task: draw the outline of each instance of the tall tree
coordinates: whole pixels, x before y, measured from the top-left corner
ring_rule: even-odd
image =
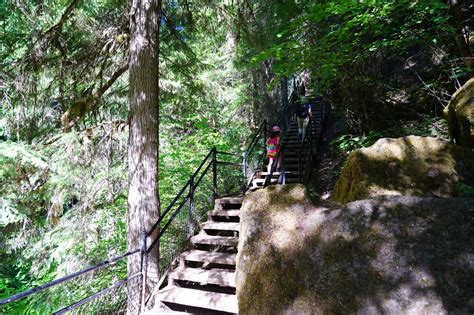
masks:
[[[129,184],[127,226],[127,246],[130,251],[138,247],[141,232],[149,230],[159,216],[158,174],[159,118],[158,104],[159,92],[158,68],[159,42],[159,29],[162,0],[132,0],[130,15],[130,29],[131,33],[130,44],[129,77],[130,84],[129,91],[129,100],[130,104],[129,119],[130,124],[129,135]],[[148,257],[148,274],[145,292],[146,296],[158,281],[158,246],[155,247]],[[139,281],[132,281],[128,287],[128,313],[135,314],[140,312],[141,285]],[[128,276],[134,275],[140,271],[140,258],[137,254],[128,259]]]

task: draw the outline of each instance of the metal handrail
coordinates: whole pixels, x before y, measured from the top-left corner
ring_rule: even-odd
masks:
[[[213,168],[213,188],[214,194],[217,194],[217,186],[216,167],[219,162],[217,159],[217,154],[223,154],[233,156],[239,156],[235,154],[219,151],[214,146],[206,156],[195,171],[190,178],[195,179],[199,174],[208,161],[208,163],[204,170],[194,183],[191,179],[186,182],[182,188],[152,227],[148,232],[144,231],[141,238],[144,245],[143,249],[139,248],[121,255],[109,259],[79,271],[28,290],[16,294],[4,299],[0,300],[0,305],[4,305],[25,298],[34,294],[74,279],[82,275],[116,263],[125,258],[139,253],[146,256],[158,242],[161,237],[176,216],[181,210],[188,199],[189,192],[173,213],[160,231],[158,235],[148,247],[146,247],[146,237],[151,235],[163,221],[176,204],[179,199],[184,196],[186,190],[192,186],[195,189],[201,182],[204,176]],[[63,308],[55,313],[60,314],[78,307],[124,284],[137,277],[146,273],[142,266],[140,272],[130,277],[117,282],[106,288],[94,294]]]
[[[253,170],[252,174],[248,175],[248,169],[249,167],[248,162],[250,157],[253,153],[261,137],[265,142],[268,126],[267,120],[264,120],[260,126],[251,139],[252,139],[249,144],[243,155],[243,161],[242,166],[244,175],[246,178],[247,184],[243,188],[243,193],[249,188],[253,181],[254,175],[255,177],[256,170]],[[263,159],[265,152],[263,152],[260,156],[257,161],[257,165],[259,165]],[[262,146],[264,148],[264,142]]]
[[[100,291],[77,302],[58,311],[53,313],[54,315],[58,314],[64,314],[98,297],[114,289],[123,285],[129,281],[138,277],[141,276],[141,272],[139,272],[134,275],[116,283],[111,286]]]
[[[36,287],[13,295],[7,298],[0,300],[0,305],[4,305],[21,299],[49,288],[71,280],[85,274],[102,268],[116,263],[118,261],[129,256],[139,253],[141,249],[136,249],[126,253],[112,258],[101,262],[95,265],[88,267],[84,269],[65,276]]]
[[[181,198],[186,190],[190,185],[190,181],[188,180],[180,191],[175,197],[165,210],[160,216],[160,217],[155,223],[152,227],[147,233],[147,236],[150,236],[159,225],[173,207],[179,198]],[[206,156],[196,170],[191,176],[194,177],[196,176],[210,157],[212,155],[217,151],[215,147],[213,147]]]

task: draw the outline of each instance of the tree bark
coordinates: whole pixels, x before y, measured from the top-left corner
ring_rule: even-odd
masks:
[[[474,77],[474,63],[473,58],[469,44],[469,36],[467,35],[471,29],[468,23],[467,25],[465,21],[470,21],[470,18],[464,18],[461,8],[462,4],[460,0],[449,0],[448,3],[450,7],[450,11],[452,16],[451,25],[456,29],[456,33],[454,36],[455,41],[459,51],[461,57],[466,66],[470,72],[470,77]],[[467,6],[468,2],[463,5]]]
[[[159,25],[161,9],[161,0],[132,0],[130,15],[130,26],[131,32],[130,45],[129,78],[130,83],[129,92],[130,109],[129,114],[129,148],[128,152],[129,174],[129,184],[127,222],[127,250],[133,250],[139,247],[140,233],[144,231],[148,231],[159,216],[158,171],[159,127],[159,112],[158,107],[159,93],[158,64],[159,48]],[[147,278],[145,290],[146,297],[158,281],[159,246],[155,246],[152,252],[148,255]],[[141,312],[140,303],[142,297],[141,286],[141,281],[135,280],[128,283],[128,299],[127,310],[128,314],[137,314]],[[140,272],[140,255],[133,255],[128,260],[128,273],[129,277]],[[147,241],[148,246],[159,231],[157,230]]]

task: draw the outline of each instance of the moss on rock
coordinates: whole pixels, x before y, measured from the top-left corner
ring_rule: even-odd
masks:
[[[382,199],[359,201],[347,204],[342,208],[330,208],[317,207],[309,203],[305,189],[300,185],[286,185],[267,188],[247,195],[242,205],[239,250],[237,258],[237,294],[240,314],[356,314],[405,313],[422,314],[471,313],[474,309],[474,300],[471,295],[474,278],[474,269],[472,251],[474,247],[473,226],[474,199],[451,199],[390,196]]]
[[[383,195],[446,196],[463,196],[459,188],[459,182],[474,187],[474,154],[473,150],[461,147],[440,139],[427,137],[410,136],[396,139],[386,138],[378,140],[373,146],[355,151],[349,157],[334,188],[333,199],[342,203],[369,198],[374,196]]]
[[[474,148],[474,78],[472,78],[467,82],[457,91],[453,95],[448,105],[444,110],[444,114],[448,122],[448,126],[450,135],[456,142],[458,145],[470,148]]]

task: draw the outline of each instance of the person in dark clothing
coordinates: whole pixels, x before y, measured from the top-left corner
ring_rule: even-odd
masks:
[[[304,98],[302,103],[295,111],[298,127],[298,133],[299,137],[301,137],[302,141],[304,140],[306,128],[309,122],[310,117],[312,117],[311,106]]]

